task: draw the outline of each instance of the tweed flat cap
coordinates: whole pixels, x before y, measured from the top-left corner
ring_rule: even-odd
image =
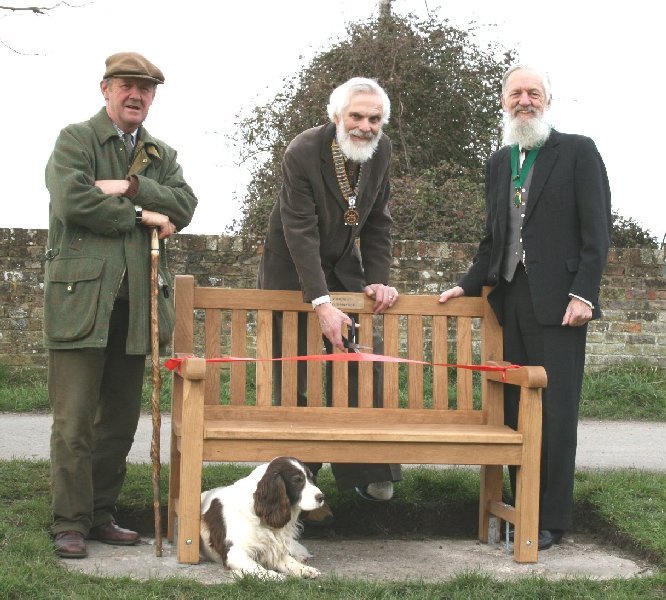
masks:
[[[106,60],[106,70],[103,78],[114,77],[130,77],[147,79],[157,84],[162,84],[165,80],[164,76],[161,70],[140,54],[132,52],[121,52],[109,56]]]

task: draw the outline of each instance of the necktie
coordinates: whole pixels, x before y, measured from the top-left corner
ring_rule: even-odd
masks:
[[[358,183],[358,179],[360,168],[360,164],[349,160],[345,162],[346,171],[349,183],[354,192]]]
[[[521,153],[521,167],[524,162],[525,161],[530,150],[525,148],[522,148]]]
[[[131,160],[133,152],[134,146],[133,136],[129,133],[123,133],[123,141],[127,152],[128,162]]]

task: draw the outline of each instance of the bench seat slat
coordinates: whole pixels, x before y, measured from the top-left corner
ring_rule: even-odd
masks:
[[[477,425],[487,424],[486,413],[478,410],[456,411],[428,409],[393,409],[357,408],[353,409],[330,407],[265,407],[218,405],[205,405],[204,410],[205,421],[224,420],[238,421],[246,420],[250,423],[263,422],[292,423],[303,422],[307,423],[322,422],[343,426],[348,423],[375,424],[375,423],[432,424],[466,423]]]
[[[347,441],[392,441],[397,444],[405,442],[426,442],[475,444],[480,443],[503,444],[521,444],[523,435],[507,427],[499,426],[456,424],[447,424],[444,428],[438,425],[426,424],[382,423],[381,419],[372,423],[342,424],[334,422],[304,423],[291,423],[249,420],[206,421],[204,427],[204,439],[213,442],[217,440],[231,439],[320,440]]]
[[[338,463],[357,462],[361,451],[364,463],[380,463],[393,462],[406,464],[491,465],[519,465],[521,461],[521,446],[516,444],[512,445],[483,444],[475,445],[473,454],[468,444],[414,443],[405,443],[397,445],[393,442],[369,441],[361,446],[359,442],[355,442],[352,447],[348,441],[302,441],[266,439],[268,440],[253,440],[248,454],[248,440],[231,440],[213,445],[204,444],[202,457],[204,461],[225,462],[258,462],[269,461],[279,455],[294,456],[307,456],[310,462],[325,462],[329,460]]]

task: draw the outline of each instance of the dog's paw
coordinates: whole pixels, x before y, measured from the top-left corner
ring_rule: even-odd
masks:
[[[298,561],[301,562],[307,562],[307,560],[313,556],[304,545],[293,539],[290,545],[290,555]]]
[[[317,578],[321,576],[321,572],[315,568],[307,565],[302,565],[300,575],[302,578],[311,579]]]

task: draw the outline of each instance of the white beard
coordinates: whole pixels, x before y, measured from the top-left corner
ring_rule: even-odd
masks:
[[[535,113],[535,117],[530,119],[523,119],[513,114],[505,113],[503,118],[504,124],[503,143],[506,145],[518,144],[521,148],[526,148],[530,149],[542,145],[549,136],[551,128],[550,124],[546,121],[543,113]]]
[[[350,132],[346,131],[342,122],[336,126],[337,136],[337,141],[345,157],[346,158],[355,162],[364,163],[372,157],[377,147],[382,134],[381,129],[378,134],[371,137],[369,143],[358,143],[352,140],[350,136]],[[364,134],[356,130],[350,130],[358,135],[363,136]]]

